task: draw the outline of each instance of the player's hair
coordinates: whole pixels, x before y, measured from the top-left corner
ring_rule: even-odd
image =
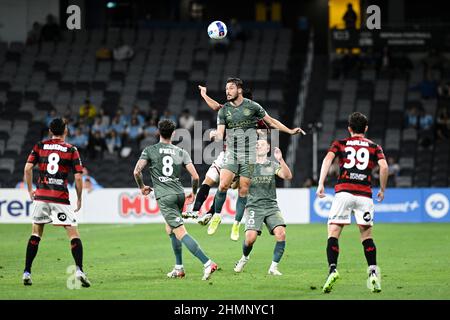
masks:
[[[366,116],[363,114],[359,112],[354,112],[349,116],[348,121],[348,125],[353,131],[355,134],[365,133],[365,129],[368,124],[368,120]]]
[[[49,128],[52,134],[56,136],[62,136],[64,133],[66,126],[66,122],[61,118],[56,118],[52,120],[49,126]]]
[[[235,78],[231,77],[227,79],[226,83],[234,83],[237,87],[238,88],[243,88],[243,81],[241,79],[237,78]]]
[[[249,100],[253,100],[253,95],[251,90],[247,88],[243,90],[243,97],[249,99]]]
[[[158,122],[158,126],[159,132],[162,138],[169,139],[172,137],[172,133],[174,132],[176,128],[176,124],[172,120],[166,119],[165,119]]]

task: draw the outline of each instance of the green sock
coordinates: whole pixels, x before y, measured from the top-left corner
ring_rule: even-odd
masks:
[[[227,191],[220,191],[218,190],[215,195],[215,200],[214,198],[215,206],[215,213],[219,213],[220,214],[222,210],[222,208],[226,199],[226,197]]]
[[[196,256],[204,265],[209,259],[204,253],[198,244],[196,240],[186,233],[182,239],[181,240],[181,241],[188,249],[194,256]]]
[[[182,265],[182,245],[181,241],[176,238],[175,234],[171,233],[170,236],[171,241],[173,250],[175,255],[177,265]]]
[[[273,261],[278,263],[281,259],[283,255],[285,249],[285,245],[286,241],[277,241],[274,249],[273,260]]]
[[[240,222],[242,219],[244,214],[245,208],[245,206],[247,202],[247,196],[245,197],[241,197],[239,196],[237,200],[236,206],[236,210],[235,221]]]

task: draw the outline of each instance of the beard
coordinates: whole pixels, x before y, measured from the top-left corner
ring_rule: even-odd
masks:
[[[236,96],[231,96],[229,99],[227,95],[227,101],[229,102],[233,102],[238,98],[238,94],[234,95]]]

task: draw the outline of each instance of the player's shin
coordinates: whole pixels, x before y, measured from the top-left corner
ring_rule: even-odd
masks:
[[[38,250],[39,243],[41,239],[38,236],[32,235],[29,240],[27,245],[26,254],[25,268],[24,271],[25,272],[31,273],[31,269],[33,261],[37,254]]]
[[[77,269],[83,272],[83,265],[82,267],[83,261],[83,246],[80,238],[75,238],[71,240],[71,250]]]
[[[327,257],[330,270],[329,269],[330,273],[336,269],[339,253],[339,246],[338,239],[334,237],[330,237],[329,239],[328,237],[327,250]]]
[[[182,267],[183,264],[182,259],[182,245],[181,241],[176,238],[175,234],[171,233],[170,236],[172,246],[173,250],[176,260],[176,265],[180,267]]]
[[[181,240],[181,241],[195,257],[196,257],[204,264],[208,262],[210,258],[208,258],[200,247],[196,240],[186,233]]]
[[[253,248],[253,244],[247,244],[247,242],[245,239],[243,242],[242,252],[243,250],[243,256],[248,257]]]
[[[236,203],[236,210],[235,221],[240,222],[242,219],[244,214],[245,208],[247,201],[247,197],[241,197],[239,196]]]
[[[206,184],[202,184],[196,196],[196,199],[194,204],[193,211],[200,211],[200,209],[207,198],[210,190],[210,186]]]
[[[362,244],[364,248],[364,253],[369,267],[370,266],[376,266],[376,247],[374,243],[373,239],[370,238],[363,241]]]
[[[226,199],[227,191],[222,191],[218,190],[216,193],[214,201],[215,201],[214,206],[215,213],[221,214],[222,208]]]

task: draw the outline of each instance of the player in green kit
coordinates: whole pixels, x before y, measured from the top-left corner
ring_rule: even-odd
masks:
[[[269,143],[263,139],[258,139],[256,146],[256,162],[252,176],[252,180],[246,207],[246,214],[245,239],[243,245],[243,254],[240,260],[236,264],[234,271],[240,273],[249,259],[249,255],[257,238],[261,233],[264,223],[268,229],[269,233],[275,236],[276,242],[272,261],[267,274],[278,276],[283,275],[278,270],[278,265],[284,252],[285,246],[285,223],[277,203],[275,175],[286,180],[292,179],[292,174],[289,168],[283,159],[280,149],[275,148],[274,153],[274,157],[278,162],[271,161],[267,157],[270,147]]]
[[[226,198],[227,191],[235,176],[239,174],[239,192],[235,210],[238,212],[246,205],[248,192],[250,185],[253,168],[255,161],[256,129],[259,120],[263,120],[271,127],[292,135],[300,133],[305,134],[301,128],[289,129],[281,123],[270,117],[264,109],[256,102],[243,97],[243,83],[241,79],[235,78],[228,78],[226,85],[226,93],[227,101],[219,111],[218,116],[216,140],[222,140],[226,129],[227,138],[226,143],[227,148],[224,159],[224,165],[220,172],[220,180],[218,189],[215,196],[215,212],[211,219],[207,233],[211,235],[215,233],[221,221],[221,211]]]
[[[160,142],[156,144],[146,147],[143,151],[138,161],[134,170],[134,176],[137,184],[143,195],[148,195],[152,190],[149,186],[145,185],[143,181],[142,171],[148,165],[149,167],[157,202],[161,212],[166,222],[166,230],[171,240],[172,246],[176,259],[176,263],[174,269],[166,275],[171,278],[181,278],[185,276],[182,260],[182,244],[184,244],[192,254],[198,258],[204,265],[204,271],[202,280],[208,280],[213,272],[217,269],[217,265],[205,255],[195,239],[188,234],[184,225],[181,213],[185,202],[185,196],[183,187],[180,181],[181,170],[184,166],[192,177],[192,193],[187,196],[188,203],[192,203],[196,194],[199,182],[199,177],[197,172],[188,153],[184,150],[172,144],[171,139],[176,127],[175,123],[170,120],[163,120],[158,123],[158,127],[160,135]]]

